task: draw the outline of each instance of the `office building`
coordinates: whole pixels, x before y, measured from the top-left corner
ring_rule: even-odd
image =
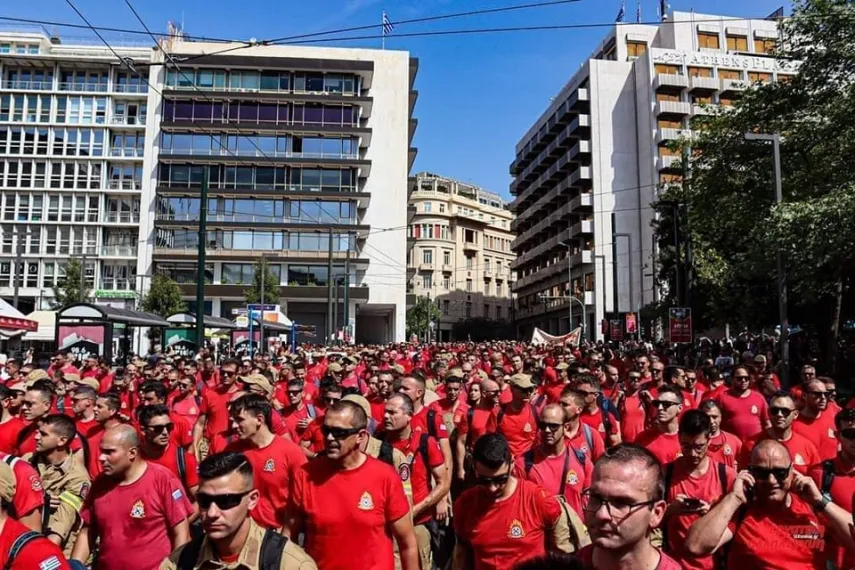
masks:
[[[691,132],[692,118],[709,112],[711,105],[729,105],[753,82],[784,80],[797,71],[796,63],[775,61],[769,54],[778,37],[776,19],[752,20],[676,12],[660,25],[617,24],[565,85],[517,145],[511,166],[514,221],[517,281],[514,290],[518,297],[517,324],[524,338],[535,326],[555,334],[569,331],[572,295],[572,328],[581,324],[583,302],[589,337],[601,336],[599,324],[607,314],[637,312],[642,307],[659,299],[659,291],[653,279],[656,247],[651,222],[655,214],[651,208],[661,184],[680,183],[679,158],[667,145]]]
[[[101,44],[68,43],[41,30],[0,33],[0,194],[2,214],[0,249],[0,296],[16,303],[23,313],[50,308],[55,284],[64,277],[69,258],[82,260],[87,284],[96,302],[133,308],[137,289],[137,254],[140,237],[140,199],[147,110],[148,86],[131,72],[117,64],[116,56]],[[144,69],[151,57],[151,46],[115,47],[118,54]]]
[[[514,255],[511,250],[512,234],[510,228],[513,216],[500,196],[467,183],[424,172],[410,179],[410,223],[407,236],[410,246],[407,259],[408,291],[414,295],[431,297],[441,311],[435,338],[439,340],[454,340],[452,330],[455,323],[470,318],[484,318],[499,321],[512,320],[513,304],[511,290]]]
[[[327,338],[328,282],[349,284],[347,293],[339,286],[336,331],[347,326],[356,342],[391,342],[405,339],[406,290],[403,283],[388,280],[389,266],[406,267],[407,178],[417,151],[410,145],[417,125],[412,116],[417,94],[413,89],[418,63],[404,51],[282,46],[245,46],[186,41],[176,37],[164,46],[172,60],[158,50],[154,59],[166,65],[152,69],[151,80],[162,87],[148,98],[152,116],[147,133],[153,146],[145,157],[144,171],[151,176],[143,196],[142,226],[151,229],[137,268],[141,274],[164,274],[177,281],[194,311],[199,241],[198,226],[202,180],[208,175],[207,221],[204,312],[232,319],[246,306],[244,291],[252,281],[254,264],[264,256],[282,286],[267,299],[296,323],[316,326],[318,343]],[[327,267],[332,255],[332,274]]]

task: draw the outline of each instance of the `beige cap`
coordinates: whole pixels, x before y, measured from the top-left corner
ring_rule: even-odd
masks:
[[[27,390],[27,386],[26,382],[19,380],[7,385],[7,389],[11,391],[17,391],[24,392]]]
[[[47,374],[45,370],[39,369],[34,369],[26,376],[26,380],[29,384],[29,382],[34,382],[40,380],[50,379],[49,375]]]
[[[370,404],[366,398],[357,394],[350,394],[342,398],[342,401],[347,401],[355,403],[363,409],[369,419],[372,417]]]
[[[238,379],[246,385],[254,385],[263,389],[268,396],[273,395],[274,389],[269,380],[264,375],[258,374],[251,374],[244,376],[238,376]]]
[[[328,365],[327,370],[328,372],[339,373],[343,371],[343,370],[342,366],[338,363],[337,362],[333,362]]]
[[[69,373],[64,375],[63,377],[66,382],[71,382],[80,383],[81,379],[80,380],[80,375],[75,373]]]
[[[569,365],[565,362],[559,362],[555,367],[556,370],[565,370],[569,368]]]
[[[391,368],[397,373],[401,375],[405,374],[406,372],[403,366],[399,364],[394,364]]]
[[[8,503],[11,503],[14,497],[16,489],[16,481],[14,473],[11,467],[4,461],[0,461],[0,499]]]
[[[767,364],[767,359],[765,355],[759,354],[754,357],[754,362],[757,363]]]
[[[533,383],[530,375],[526,374],[519,373],[512,376],[509,381],[509,385],[524,389],[534,388],[535,384]]]
[[[447,379],[451,378],[462,380],[466,378],[461,368],[451,368],[445,376],[444,380],[449,380]]]
[[[77,381],[78,384],[87,386],[91,388],[97,392],[100,390],[100,385],[99,381],[91,377],[87,377]]]

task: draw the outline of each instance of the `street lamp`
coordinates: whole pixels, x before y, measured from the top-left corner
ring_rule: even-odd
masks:
[[[582,322],[580,342],[585,340],[586,336],[587,320],[586,308],[584,301],[572,296],[572,244],[569,235],[569,229],[568,232],[568,240],[560,242],[567,247],[568,253],[567,257],[568,267],[568,297],[571,301],[569,304],[569,311],[568,332],[572,332],[572,315],[573,305],[572,301],[576,301],[581,306],[582,316]]]
[[[789,331],[787,307],[787,294],[786,277],[784,269],[783,253],[779,247],[777,254],[777,272],[779,307],[779,317],[781,332],[781,338],[780,355],[784,385],[789,387]],[[783,202],[782,189],[782,180],[780,150],[780,144],[781,138],[779,133],[754,133],[750,132],[743,135],[747,141],[755,141],[772,142],[774,166],[776,201],[779,205]]]

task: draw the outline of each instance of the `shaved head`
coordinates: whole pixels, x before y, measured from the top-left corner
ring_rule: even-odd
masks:
[[[493,380],[485,379],[480,382],[480,384],[482,391],[495,391],[500,389],[499,384]]]
[[[785,467],[791,464],[791,458],[788,449],[781,443],[775,440],[770,439],[766,439],[759,442],[752,450],[750,464],[753,465],[779,467]]]
[[[130,425],[122,424],[109,429],[104,433],[103,441],[113,446],[120,447],[126,450],[139,447],[140,444],[138,432]]]

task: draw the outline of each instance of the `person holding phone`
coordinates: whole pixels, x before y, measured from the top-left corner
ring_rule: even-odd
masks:
[[[686,548],[693,555],[702,556],[726,551],[728,568],[751,568],[755,570],[813,570],[825,567],[825,542],[833,536],[844,548],[855,549],[855,542],[850,533],[851,514],[834,503],[829,495],[820,491],[814,480],[795,471],[789,451],[782,443],[772,440],[762,440],[753,448],[747,469],[737,475],[731,491],[691,526],[687,537]]]

